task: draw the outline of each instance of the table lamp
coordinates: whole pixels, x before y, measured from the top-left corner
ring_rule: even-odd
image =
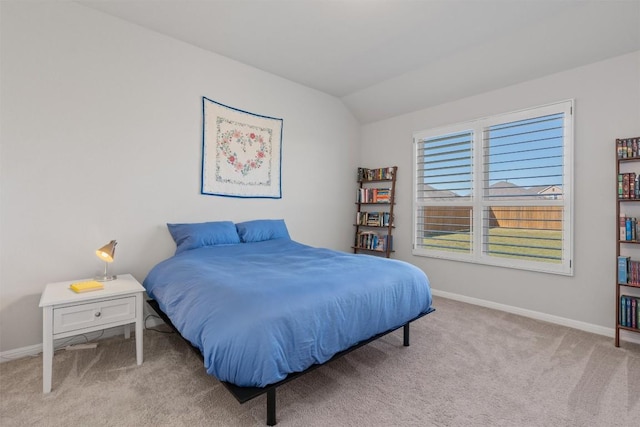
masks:
[[[105,261],[104,275],[95,277],[95,280],[100,281],[109,281],[113,280],[117,278],[115,275],[111,276],[108,273],[108,264],[113,262],[115,251],[115,247],[117,244],[116,240],[111,240],[110,242],[97,250],[96,254],[101,260]]]

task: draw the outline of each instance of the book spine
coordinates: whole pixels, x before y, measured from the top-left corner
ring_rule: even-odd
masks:
[[[630,148],[626,139],[624,139],[623,142],[623,158],[628,158],[630,153]]]
[[[618,159],[622,158],[622,140],[620,139],[616,139],[617,157]]]
[[[623,174],[619,173],[621,174],[618,174],[618,187],[617,185],[618,197],[619,199],[623,199],[624,198],[623,193]]]
[[[620,299],[620,317],[619,321],[621,326],[626,326],[626,301],[627,297],[623,295]]]
[[[624,256],[619,256],[618,259],[618,283],[621,284],[627,284],[628,282],[628,270],[629,258]]]

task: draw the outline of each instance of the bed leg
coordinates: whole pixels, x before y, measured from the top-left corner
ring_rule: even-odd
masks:
[[[267,422],[266,422],[268,426],[273,426],[277,424],[276,417],[276,388],[274,387],[267,391]]]
[[[404,340],[403,345],[405,346],[409,346],[410,344],[410,324],[408,323],[404,325]]]

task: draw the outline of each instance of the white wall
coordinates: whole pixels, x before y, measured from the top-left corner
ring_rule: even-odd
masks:
[[[601,62],[394,118],[365,125],[362,129],[362,165],[384,165],[392,163],[399,166],[395,240],[397,257],[420,266],[430,277],[434,289],[450,293],[609,328],[615,325],[616,220],[615,215],[615,138],[640,136],[640,51]],[[412,132],[545,104],[570,98],[575,98],[575,244],[574,256],[575,276],[569,277],[413,256],[411,252],[412,146]]]
[[[93,276],[103,267],[93,251],[113,238],[119,240],[112,272],[130,272],[140,281],[155,263],[171,255],[175,247],[164,223],[265,218],[284,218],[295,241],[347,251],[352,240],[353,194],[359,139],[359,125],[338,99],[130,24],[74,3],[1,2],[0,142],[0,352],[41,343],[42,317],[38,302],[45,283]],[[201,135],[201,96],[245,110],[284,119],[282,174],[283,199],[242,199],[200,195]]]

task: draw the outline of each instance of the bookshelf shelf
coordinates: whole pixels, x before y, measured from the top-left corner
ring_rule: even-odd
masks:
[[[640,202],[640,137],[616,139],[616,154],[617,194],[616,211],[617,231],[618,235],[616,247],[617,254],[616,293],[616,313],[615,346],[620,347],[620,331],[626,331],[640,333],[640,251],[636,245],[640,244],[640,225],[637,220],[640,216],[640,209],[637,202]]]
[[[360,203],[356,203],[356,205],[389,205],[392,203],[386,202],[364,202]]]
[[[633,156],[624,158],[618,158],[618,160],[620,163],[624,163],[637,161],[640,160],[640,156],[638,155]],[[627,138],[632,140],[635,138]],[[624,140],[623,138],[622,140]]]
[[[356,201],[357,210],[356,215],[354,244],[352,248],[354,253],[366,253],[389,257],[393,250],[393,240],[395,193],[397,174],[397,166],[373,169],[358,168],[357,180],[358,186]]]
[[[359,251],[377,253],[384,253],[387,251],[383,250],[371,249],[363,247],[352,246],[352,249]],[[396,251],[390,250],[391,254],[392,253]]]
[[[619,326],[620,330],[625,330],[633,332],[638,332],[638,329],[636,328],[629,327],[623,326]]]

